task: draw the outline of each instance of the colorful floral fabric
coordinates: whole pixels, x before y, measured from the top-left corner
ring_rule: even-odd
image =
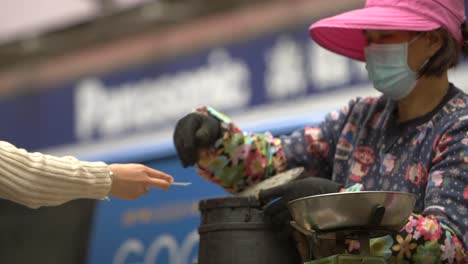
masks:
[[[325,120],[316,126],[308,126],[289,135],[275,137],[270,134],[255,134],[243,132],[227,117],[208,107],[197,109],[201,113],[210,114],[216,117],[222,122],[223,136],[216,144],[215,148],[205,153],[197,167],[200,174],[231,192],[235,193],[288,168],[303,166],[313,175],[327,178],[343,184],[350,191],[376,190],[409,192],[418,196],[413,216],[409,220],[408,225],[397,235],[374,243],[376,252],[400,263],[440,263],[468,263],[465,252],[468,241],[468,107],[468,96],[451,84],[449,91],[439,106],[426,115],[404,123],[398,122],[396,102],[381,97],[352,100],[349,104],[338,111],[328,114]]]
[[[451,229],[435,218],[421,216],[413,213],[410,217],[408,222],[398,235],[393,237],[389,236],[371,239],[370,244],[370,253],[375,256],[382,256],[389,263],[454,263],[461,264],[466,263],[466,258],[463,246],[461,242]],[[360,247],[359,241],[347,241],[347,253],[358,254]]]

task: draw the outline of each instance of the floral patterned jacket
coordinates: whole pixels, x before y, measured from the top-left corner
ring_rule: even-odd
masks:
[[[407,224],[398,234],[371,240],[372,254],[384,256],[389,263],[468,263],[466,248],[468,241],[468,96],[451,84],[449,90],[443,100],[431,113],[401,124],[397,119],[396,102],[379,97],[353,100],[339,111],[329,113],[324,121],[315,126],[308,126],[289,135],[274,137],[270,134],[254,134],[241,131],[229,118],[209,107],[204,107],[197,110],[201,113],[213,115],[221,121],[224,131],[222,139],[218,140],[215,147],[202,157],[197,166],[199,174],[233,193],[240,191],[286,169],[301,166],[305,167],[314,174],[344,184],[348,191],[373,190],[410,192],[419,196],[414,211]],[[357,242],[350,242],[347,249],[351,252],[360,248]]]

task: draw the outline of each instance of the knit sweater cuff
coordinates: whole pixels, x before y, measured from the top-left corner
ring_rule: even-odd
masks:
[[[36,208],[42,206],[52,206],[61,204],[71,200],[82,198],[99,199],[105,199],[110,190],[112,182],[107,164],[100,162],[84,162],[70,156],[58,157],[42,154],[37,152],[30,153],[23,149],[17,148],[9,143],[0,141],[0,198],[4,198],[24,205],[32,208]]]

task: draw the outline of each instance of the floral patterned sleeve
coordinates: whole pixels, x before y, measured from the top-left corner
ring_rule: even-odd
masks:
[[[346,132],[352,130],[350,126],[347,122],[352,114],[352,110],[361,99],[351,100],[351,101],[339,110],[333,111],[326,115],[325,120],[320,123],[316,126],[308,126],[294,132],[289,136],[280,136],[288,167],[294,167],[301,166],[305,167],[309,175],[322,177],[343,183],[344,179],[332,179],[332,171],[335,154],[340,155],[342,150],[340,146],[351,147],[351,145],[344,142],[347,136]],[[362,103],[367,104],[364,99]]]
[[[212,115],[220,121],[223,135],[207,153],[202,153],[200,160],[196,165],[197,171],[201,176],[233,193],[239,192],[246,188],[255,184],[273,175],[286,169],[284,154],[281,145],[281,140],[273,137],[270,133],[258,134],[246,133],[239,129],[235,124],[231,122],[230,118],[210,107],[203,107],[196,110],[198,113]]]
[[[428,216],[413,214],[409,217],[408,222],[402,230],[396,234],[378,238],[371,239],[370,246],[370,253],[375,256],[382,256],[386,259],[386,263],[398,264],[403,263],[453,263],[460,264],[467,263],[466,253],[463,244],[454,231],[446,222],[446,218],[441,216]],[[348,241],[348,251],[352,253],[356,252],[359,248],[359,242],[355,241]]]
[[[220,120],[223,133],[222,138],[217,141],[213,149],[201,154],[200,162],[196,164],[197,172],[203,177],[232,193],[238,192],[288,168],[304,166],[310,169],[320,163],[321,169],[316,171],[331,171],[331,161],[334,154],[334,148],[339,133],[340,125],[343,124],[349,108],[345,107],[340,111],[330,113],[325,121],[317,127],[307,127],[297,131],[289,136],[273,137],[270,133],[256,134],[244,132],[231,122],[230,118],[209,107],[198,108],[197,113],[211,115]]]
[[[432,160],[432,168],[429,173],[425,196],[425,208],[421,215],[413,214],[404,228],[397,235],[371,240],[371,252],[376,255],[386,256],[388,263],[468,263],[466,247],[468,220],[467,216],[468,184],[468,119],[462,120],[440,135],[435,141],[433,145],[434,156]],[[357,247],[355,242],[351,242],[349,246],[351,251]]]

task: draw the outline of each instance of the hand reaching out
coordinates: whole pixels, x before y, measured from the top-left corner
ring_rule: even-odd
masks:
[[[109,168],[113,175],[112,178],[112,184],[110,194],[115,197],[127,200],[134,200],[148,193],[150,188],[156,188],[165,190],[169,189],[173,181],[173,177],[165,173],[140,164],[110,164]]]
[[[204,150],[208,149],[214,145],[215,141],[221,137],[221,133],[220,122],[212,116],[198,113],[190,113],[178,121],[173,134],[173,138],[177,153],[180,160],[185,168],[196,164],[200,159],[200,152]]]

